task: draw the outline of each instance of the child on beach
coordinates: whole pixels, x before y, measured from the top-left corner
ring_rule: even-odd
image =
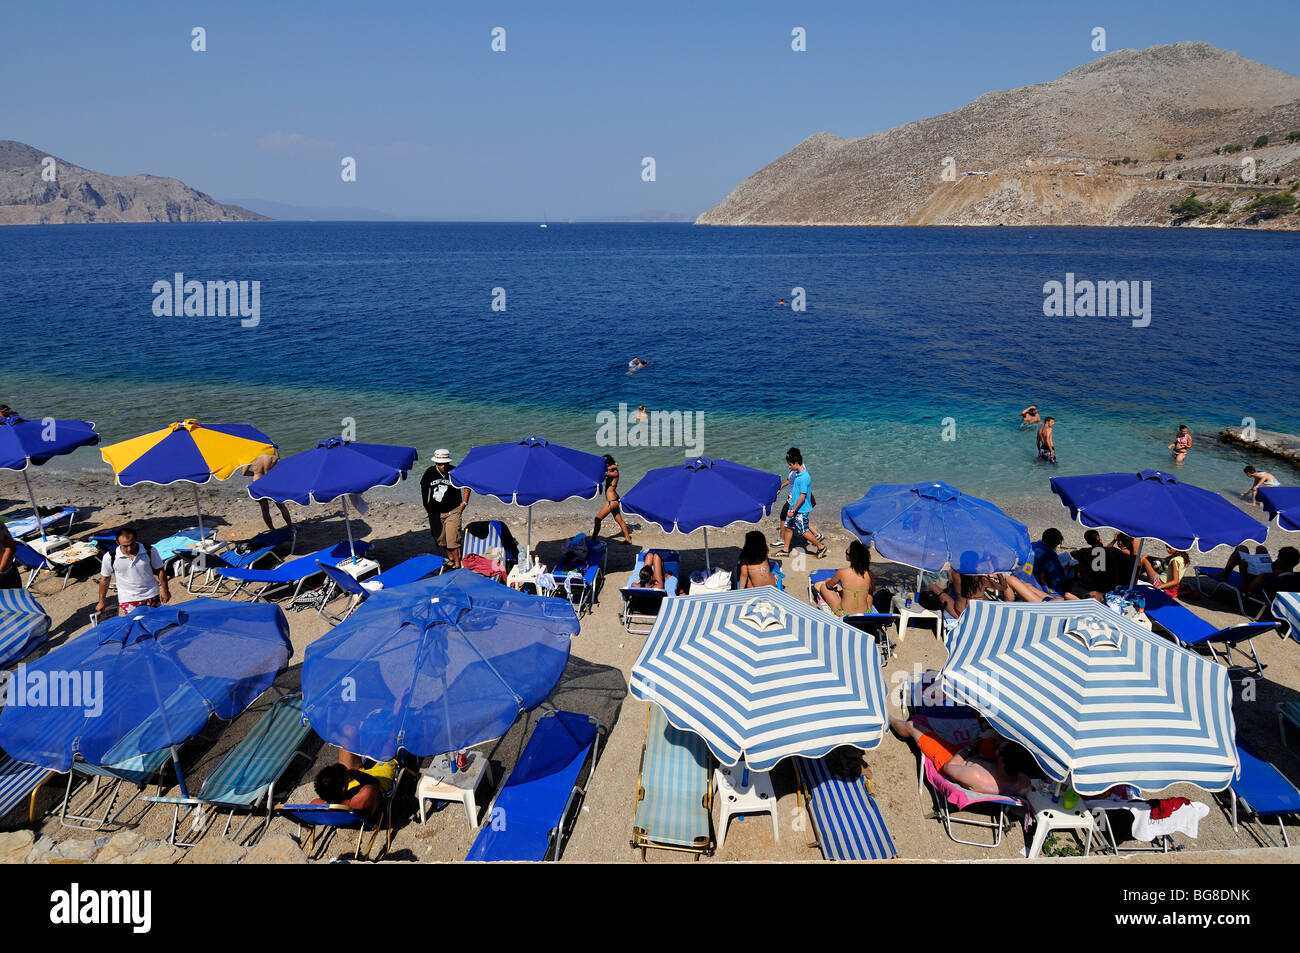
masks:
[[[1176,463],[1182,463],[1192,445],[1192,437],[1186,424],[1181,424],[1173,443],[1168,446]]]
[[[1248,465],[1243,468],[1243,472],[1252,479],[1252,486],[1245,492],[1240,495],[1253,505],[1262,505],[1257,502],[1256,495],[1259,489],[1266,487],[1275,487],[1279,485],[1277,478],[1269,472],[1256,470],[1252,465]]]

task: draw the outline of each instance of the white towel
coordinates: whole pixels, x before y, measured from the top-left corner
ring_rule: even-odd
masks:
[[[1137,839],[1149,842],[1160,836],[1181,832],[1194,839],[1197,837],[1199,822],[1210,813],[1209,807],[1201,802],[1192,801],[1176,810],[1168,817],[1161,819],[1151,819],[1152,804],[1145,802],[1136,802],[1127,806],[1133,814],[1132,834]]]

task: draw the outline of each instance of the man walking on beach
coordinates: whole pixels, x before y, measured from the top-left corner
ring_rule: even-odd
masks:
[[[163,561],[154,547],[140,545],[134,527],[124,526],[117,531],[116,538],[117,545],[104,556],[96,611],[102,613],[105,609],[110,578],[116,580],[119,612],[126,614],[140,606],[155,607],[171,599]]]
[[[1036,436],[1038,451],[1038,455],[1040,459],[1056,464],[1056,458],[1054,444],[1054,427],[1055,419],[1051,416],[1047,416],[1038,431]]]
[[[787,455],[787,463],[790,467],[793,476],[790,482],[791,492],[788,515],[780,530],[783,548],[777,555],[788,555],[797,533],[802,540],[806,540],[812,547],[817,557],[822,558],[826,553],[828,547],[819,544],[809,525],[809,515],[812,510],[812,485],[811,476],[804,465],[800,451],[792,447]]]
[[[459,569],[462,543],[461,515],[468,503],[471,493],[468,488],[458,488],[451,483],[450,475],[454,468],[449,450],[440,448],[432,455],[433,465],[425,471],[421,479],[421,499],[429,518],[431,534],[446,551],[448,567]]]
[[[263,477],[281,460],[277,450],[271,453],[260,455],[244,469],[243,475],[251,477],[255,480]],[[264,498],[259,500],[261,513],[268,530],[275,530],[270,513],[270,499]],[[277,505],[288,529],[293,530],[293,523],[288,510],[284,502],[278,502]]]

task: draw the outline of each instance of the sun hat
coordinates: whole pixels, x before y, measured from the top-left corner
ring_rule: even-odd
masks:
[[[435,451],[432,457],[432,461],[436,464],[441,463],[451,463],[452,461],[451,455],[448,449],[440,448]]]

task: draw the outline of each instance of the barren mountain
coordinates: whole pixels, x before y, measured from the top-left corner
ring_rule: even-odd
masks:
[[[698,217],[697,224],[738,225],[834,224],[839,225],[1163,225],[1178,222],[1300,228],[1300,219],[1284,197],[1270,201],[1283,207],[1271,217],[1260,214],[1259,196],[1286,192],[1300,173],[1300,78],[1203,43],[1183,43],[1106,54],[1048,83],[986,94],[958,110],[859,138],[844,139],[821,131],[742,182],[722,203]],[[1169,208],[1195,191],[1207,212],[1176,216]]]
[[[87,170],[16,141],[0,140],[0,225],[124,222],[197,222],[266,221],[266,217],[236,206],[225,205],[175,179],[149,175],[113,176]]]

